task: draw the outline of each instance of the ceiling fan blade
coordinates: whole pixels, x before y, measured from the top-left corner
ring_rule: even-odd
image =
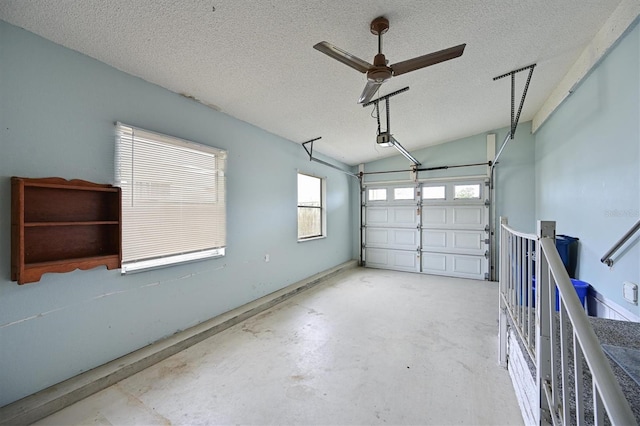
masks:
[[[369,102],[383,82],[379,82],[368,80],[366,85],[358,101],[359,104],[365,103]]]
[[[373,65],[341,49],[325,41],[324,41],[312,46],[317,50],[353,68],[362,73],[366,73]]]
[[[418,57],[397,63],[390,66],[393,71],[393,76],[398,75],[433,65],[442,62],[456,58],[463,54],[466,44],[463,44]]]

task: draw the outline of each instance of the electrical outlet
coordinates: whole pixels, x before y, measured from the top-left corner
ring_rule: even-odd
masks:
[[[265,254],[264,256],[264,260],[265,262],[269,262],[270,260],[270,256],[269,254]]]
[[[623,295],[625,299],[629,302],[637,305],[638,301],[638,285],[634,283],[628,282],[623,282]]]

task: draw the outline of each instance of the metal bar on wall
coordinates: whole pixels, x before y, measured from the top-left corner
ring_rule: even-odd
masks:
[[[369,175],[382,174],[393,173],[414,172],[429,171],[444,170],[454,168],[458,168],[478,166],[491,166],[491,161],[486,162],[459,165],[445,166],[440,166],[425,168],[415,168],[404,170],[376,171],[378,172],[361,172],[360,175]]]
[[[608,266],[613,266],[614,262],[611,256],[623,246],[640,228],[640,220],[638,220],[605,254],[600,260],[600,261]]]
[[[339,167],[325,161],[313,157],[313,142],[320,139],[322,137],[318,137],[302,143],[303,147],[309,156],[309,160],[316,162],[335,169],[344,173],[351,176],[359,179],[360,176],[351,172],[345,170]],[[311,148],[306,148],[308,144]]]

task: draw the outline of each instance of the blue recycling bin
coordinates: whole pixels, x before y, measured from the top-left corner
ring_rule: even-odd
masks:
[[[570,277],[575,277],[577,262],[577,252],[579,239],[577,238],[565,235],[556,235],[556,248]]]
[[[577,265],[578,238],[565,235],[556,235],[556,248],[568,274],[572,278],[574,279]],[[533,270],[531,275],[535,275],[535,263],[536,253],[534,249],[531,253],[527,253],[527,257],[531,256],[533,260],[532,265]]]
[[[576,292],[583,307],[586,307],[586,299],[590,285],[589,283],[575,279],[571,278],[571,281]],[[536,278],[532,276],[532,307],[535,307],[536,293]],[[559,292],[556,286],[555,309],[557,311],[559,311]]]

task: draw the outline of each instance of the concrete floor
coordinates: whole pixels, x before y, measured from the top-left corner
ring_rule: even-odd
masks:
[[[357,268],[347,271],[281,304],[200,343],[36,423],[40,425],[247,424],[397,425],[418,424],[523,424],[508,372],[497,365],[497,285],[493,283],[380,270]]]

